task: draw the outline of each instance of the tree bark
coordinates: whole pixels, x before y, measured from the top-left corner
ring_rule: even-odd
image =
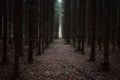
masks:
[[[91,23],[92,29],[92,35],[91,39],[92,37],[91,42],[91,51],[90,60],[94,62],[96,60],[95,56],[96,58],[95,46],[96,48],[96,16],[95,18],[96,14],[96,1],[95,0],[91,0],[91,4],[92,16],[92,25]]]
[[[8,0],[4,0],[3,3],[3,26],[4,24],[3,29],[3,51],[2,62],[3,64],[7,63],[7,26],[8,28],[7,23],[8,23],[7,20],[8,17],[7,12],[8,14],[7,4]]]
[[[14,73],[15,71],[14,75],[15,73],[15,78],[18,78],[19,76],[19,57],[22,53],[22,2],[24,1],[20,0],[15,0],[14,3],[14,14],[13,12],[14,16],[13,18],[14,24],[13,22],[14,26],[14,29],[13,27],[14,31],[14,39],[15,47],[14,60],[14,70],[15,68]]]
[[[35,5],[35,1],[31,0],[27,0],[28,4],[28,10],[29,20],[28,33],[28,41],[29,39],[28,43],[28,47],[29,45],[28,50],[28,62],[31,63],[32,63],[34,59],[33,60],[33,55],[34,41],[34,34],[33,36],[34,32],[34,23],[35,17],[34,13],[35,15],[34,11]]]

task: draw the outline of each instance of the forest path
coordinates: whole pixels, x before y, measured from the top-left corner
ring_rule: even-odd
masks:
[[[32,65],[29,65],[24,71],[21,75],[21,79],[19,80],[87,80],[89,79],[85,79],[85,77],[76,71],[77,70],[72,67],[73,66],[78,66],[76,65],[80,64],[80,55],[77,53],[75,53],[73,47],[70,45],[66,45],[62,39],[57,39],[59,40],[55,40],[50,46],[41,56],[35,57],[35,60]]]

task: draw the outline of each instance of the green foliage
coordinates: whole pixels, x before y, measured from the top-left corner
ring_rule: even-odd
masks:
[[[65,74],[66,73],[68,72],[68,67],[63,67],[65,68],[62,68],[61,72]]]
[[[63,2],[61,2],[58,0],[56,0],[55,3],[55,15],[56,13],[55,17],[59,17],[60,18],[63,14],[62,15],[63,10],[62,6]]]

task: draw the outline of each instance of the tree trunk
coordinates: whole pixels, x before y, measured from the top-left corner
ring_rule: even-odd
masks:
[[[3,27],[2,21],[3,9],[3,0],[1,0],[0,3],[0,40],[2,37],[2,25]]]
[[[24,1],[20,0],[15,0],[14,3],[14,14],[13,12],[14,16],[13,18],[14,20],[14,29],[13,27],[14,31],[14,37],[15,49],[14,58],[14,62],[15,74],[15,78],[18,78],[19,76],[19,55],[23,54],[22,53],[22,2]]]
[[[39,5],[38,6],[38,27],[39,31],[38,35],[39,33],[38,44],[38,55],[42,54],[41,53],[41,20],[42,14],[41,16],[42,11],[41,13],[42,9],[42,5],[41,7],[42,3],[41,5],[42,1],[40,0],[38,0],[38,4],[41,4]]]
[[[8,43],[11,44],[12,44],[12,31],[13,19],[12,21],[13,17],[12,19],[13,15],[13,3],[12,5],[13,1],[14,0],[9,0],[8,3],[8,25],[9,29],[8,34],[9,32],[8,39]]]
[[[110,6],[111,2],[112,1],[107,0],[105,1],[103,1],[104,10],[105,14],[104,15],[104,21],[105,19],[104,24],[104,28],[105,26],[104,30],[105,28],[104,39],[104,57],[103,70],[105,71],[109,71],[109,50],[110,36],[110,30],[111,26],[110,21],[111,21],[109,17],[110,17],[111,12],[110,8],[111,10],[111,4]]]
[[[34,23],[35,17],[34,13],[35,15],[34,11],[35,5],[35,1],[31,0],[26,1],[28,2],[28,9],[29,21],[28,34],[28,40],[29,38],[28,44],[29,48],[28,46],[28,62],[31,63],[33,62],[33,55],[34,41],[34,35],[33,37],[34,31]]]
[[[94,0],[92,0],[91,3],[92,17],[92,26],[91,24],[92,28],[92,33],[91,46],[91,51],[90,60],[94,62],[96,59],[95,57],[96,55],[95,49],[96,45],[96,16],[95,18],[96,14],[96,1]]]
[[[86,5],[85,7],[86,3],[86,0],[83,0],[82,5],[82,24],[81,22],[82,26],[81,24],[82,28],[82,47],[81,51],[82,49],[82,54],[84,54],[84,51],[85,47],[84,49],[85,45],[85,26],[86,28],[85,23],[85,18],[86,14],[85,16],[86,10]]]
[[[3,29],[3,52],[2,61],[3,65],[5,63],[7,63],[7,26],[8,28],[7,23],[7,19],[8,17],[7,12],[8,14],[7,4],[8,0],[4,0],[3,3],[3,26],[4,24]]]

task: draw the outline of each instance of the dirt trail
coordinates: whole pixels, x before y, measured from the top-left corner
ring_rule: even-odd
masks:
[[[112,50],[111,52],[110,50],[110,65],[111,71],[109,72],[103,72],[99,71],[102,69],[101,60],[102,57],[103,59],[103,51],[96,50],[97,55],[96,56],[96,62],[90,62],[88,61],[90,57],[90,47],[86,45],[85,46],[85,53],[83,56],[80,51],[76,53],[73,48],[72,45],[68,45],[64,44],[64,40],[60,39],[58,39],[53,42],[48,49],[46,49],[44,53],[43,52],[40,56],[36,56],[37,52],[37,49],[34,50],[34,62],[31,64],[29,64],[27,60],[28,52],[28,47],[26,46],[24,46],[24,56],[20,57],[20,63],[19,67],[20,73],[20,78],[16,80],[93,80],[89,78],[91,77],[95,79],[94,80],[120,80],[120,71],[119,66],[120,68],[120,63],[119,52],[114,52],[114,55]],[[10,47],[9,51],[8,56],[9,63],[6,65],[0,65],[0,80],[12,80],[14,79],[10,79],[14,77],[14,47],[12,50]]]
[[[85,77],[76,71],[72,66],[77,66],[80,61],[80,59],[79,61],[80,57],[79,54],[75,53],[73,47],[70,45],[65,45],[63,40],[60,39],[55,41],[54,42],[42,55],[35,58],[35,62],[31,65],[27,67],[21,75],[21,80],[87,80],[89,79],[85,79]]]
[[[42,56],[36,56],[34,57],[35,59],[33,63],[33,64],[29,65],[27,61],[25,62],[22,61],[21,64],[21,70],[20,79],[18,80],[120,80],[119,76],[119,67],[114,68],[114,64],[113,65],[111,64],[111,71],[107,73],[105,72],[101,72],[97,71],[101,68],[100,61],[100,57],[102,57],[101,54],[98,53],[96,62],[90,62],[88,61],[90,56],[90,48],[87,46],[85,46],[85,55],[82,55],[81,52],[78,52],[76,53],[73,48],[72,45],[66,45],[62,39],[57,39],[59,40],[56,40],[51,44],[49,48],[45,50],[45,52],[40,55]],[[110,63],[114,63],[115,63],[116,58],[114,56],[110,56],[110,61],[113,61]],[[37,52],[35,49],[34,54],[37,54]],[[26,59],[25,57],[24,59]],[[24,66],[23,64],[24,62]],[[114,59],[111,59],[112,58]],[[118,64],[119,66],[119,63]]]

